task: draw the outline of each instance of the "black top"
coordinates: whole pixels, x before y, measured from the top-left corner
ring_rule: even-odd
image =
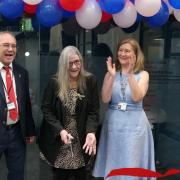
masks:
[[[42,103],[43,120],[42,125],[40,129],[39,146],[41,151],[50,163],[54,164],[55,159],[56,160],[61,143],[60,137],[58,135],[61,130],[63,130],[67,120],[66,115],[65,108],[59,97],[57,96],[58,86],[57,80],[53,77],[49,82],[45,90]],[[92,132],[96,132],[99,120],[99,99],[97,83],[96,79],[93,75],[86,77],[86,84],[87,88],[84,93],[84,98],[78,98],[76,103],[77,129],[80,142],[82,147],[85,142],[86,134]],[[85,161],[88,160],[85,156]],[[82,93],[77,92],[80,94]]]

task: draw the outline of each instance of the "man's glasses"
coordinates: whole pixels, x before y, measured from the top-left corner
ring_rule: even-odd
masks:
[[[17,45],[15,44],[3,43],[2,46],[7,49],[9,49],[11,46],[12,49],[16,49],[17,47]]]
[[[73,65],[78,66],[81,64],[80,60],[76,60],[74,61],[70,61],[69,63],[69,67],[73,67]]]

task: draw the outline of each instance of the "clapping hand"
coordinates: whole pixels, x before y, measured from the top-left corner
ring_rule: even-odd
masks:
[[[112,58],[110,57],[108,57],[106,62],[107,66],[107,69],[110,75],[114,77],[116,73],[116,70],[115,65],[116,64],[112,63]]]
[[[129,58],[129,62],[128,73],[133,73],[135,63],[136,59],[136,57],[134,55]]]

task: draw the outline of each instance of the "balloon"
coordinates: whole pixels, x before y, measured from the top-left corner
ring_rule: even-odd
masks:
[[[172,7],[176,9],[180,9],[180,0],[169,0],[169,3]]]
[[[136,22],[140,22],[143,18],[138,12],[137,15]]]
[[[76,19],[77,21],[80,26],[86,29],[92,29],[98,25],[100,23],[102,15],[102,12],[97,2],[95,1],[97,0],[85,0],[85,1],[83,5],[80,9],[76,11],[76,15],[75,13]]]
[[[116,14],[113,14],[113,19],[116,24],[120,27],[125,28],[132,26],[135,22],[137,17],[137,13],[135,8],[133,4],[129,1],[128,0],[123,10],[120,12]]]
[[[43,0],[23,0],[24,2],[30,5],[34,5],[38,4]]]
[[[31,19],[32,26],[34,31],[47,31],[48,30],[49,32],[49,28],[45,27],[44,26],[40,24],[36,16]]]
[[[112,15],[107,13],[103,11],[102,10],[102,15],[101,22],[105,22],[109,21],[112,17]]]
[[[125,4],[125,0],[100,0],[98,1],[102,10],[110,14],[114,14],[119,12],[124,8]]]
[[[129,0],[134,4],[135,2],[135,0]]]
[[[147,23],[149,25],[153,27],[156,27],[164,25],[168,20],[169,16],[169,11],[168,7],[165,2],[162,2],[161,8],[160,9],[158,13],[151,17],[146,17],[145,20]]]
[[[97,27],[93,29],[96,34],[103,34],[107,32],[108,32],[111,27],[111,23],[109,20],[108,22],[102,23],[100,23]]]
[[[174,9],[174,16],[179,23],[180,21],[180,10]]]
[[[84,2],[84,0],[59,0],[59,2],[62,7],[63,8],[68,11],[75,11],[81,8]]]
[[[40,23],[44,26],[47,27],[51,27],[58,24],[61,21],[62,17],[62,9],[59,5],[57,1],[58,0],[43,0],[43,2],[38,5],[37,11],[36,15],[37,13],[37,18]]]
[[[10,19],[5,17],[2,17],[2,21],[3,27],[7,26],[5,27],[10,26],[16,26],[21,24],[22,17],[21,19],[21,17],[15,18],[11,19],[13,18]]]
[[[139,22],[135,22],[131,27],[127,28],[122,28],[122,30],[126,33],[132,33],[136,31],[139,25]]]
[[[170,5],[168,0],[163,0],[166,4],[167,5],[169,10],[169,14],[172,14],[173,12],[173,7]]]
[[[161,0],[135,0],[135,5],[136,9],[140,15],[141,14],[143,16],[147,17],[155,15],[159,10],[161,6]]]
[[[32,5],[26,4],[24,6],[24,11],[29,14],[35,14],[36,12],[37,5],[36,7],[36,5]]]
[[[4,1],[0,1],[0,13],[4,16],[11,19],[11,18],[15,18],[20,17],[23,15],[24,7],[24,2],[23,4],[22,0],[2,0]]]
[[[60,22],[60,23],[64,23],[64,22],[68,21],[68,19],[72,18],[70,17],[63,17]]]
[[[62,27],[64,31],[64,33],[70,36],[74,36],[82,31],[82,29],[77,22],[75,17],[73,17],[67,20],[67,21],[62,24]]]
[[[68,11],[63,9],[63,16],[64,18],[68,18],[75,15],[75,12]]]

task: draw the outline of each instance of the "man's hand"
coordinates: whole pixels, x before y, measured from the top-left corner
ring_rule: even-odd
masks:
[[[26,142],[27,144],[31,144],[35,142],[36,137],[34,136],[29,136],[31,137],[26,137]]]

